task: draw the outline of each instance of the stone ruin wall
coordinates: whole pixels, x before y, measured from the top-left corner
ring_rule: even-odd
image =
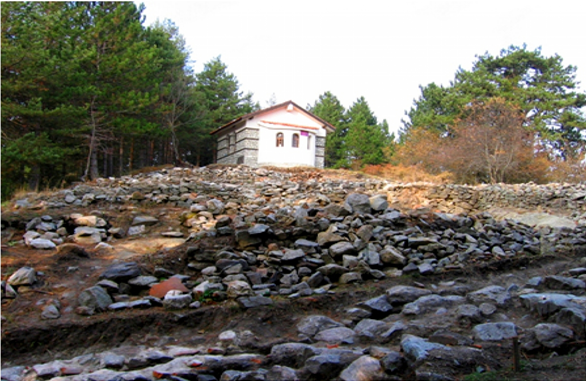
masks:
[[[470,185],[398,184],[387,184],[384,189],[387,193],[391,206],[398,209],[410,209],[420,207],[428,208],[434,211],[456,214],[471,214],[498,209],[519,209],[529,212],[540,212],[561,215],[577,220],[586,219],[586,184],[549,184],[545,185],[527,184],[509,185],[505,184],[468,186]]]
[[[284,188],[273,181],[294,184],[298,192],[304,193],[310,198],[317,193],[328,195],[334,202],[341,202],[348,193],[363,192],[370,195],[386,194],[390,207],[404,211],[419,208],[427,208],[432,211],[455,214],[475,214],[487,211],[493,214],[496,209],[504,209],[521,212],[537,212],[553,214],[570,218],[581,224],[586,224],[586,184],[550,184],[540,185],[529,183],[525,184],[465,185],[420,183],[401,183],[372,178],[350,179],[334,179],[320,176],[318,180],[310,180],[315,173],[290,174],[243,166],[238,167],[189,169],[175,168],[158,173],[144,174],[113,179],[100,179],[94,184],[79,184],[70,189],[57,192],[51,196],[36,194],[28,194],[28,201],[20,207],[41,202],[49,208],[57,208],[70,202],[62,198],[67,196],[84,206],[101,201],[120,203],[134,201],[133,192],[137,191],[147,195],[145,202],[172,203],[183,207],[182,193],[205,191],[223,197],[230,197],[232,192],[240,193],[242,185],[262,181],[262,188],[272,189],[272,193],[279,194]],[[227,192],[222,189],[227,183],[232,191]],[[16,201],[17,206],[23,200]]]

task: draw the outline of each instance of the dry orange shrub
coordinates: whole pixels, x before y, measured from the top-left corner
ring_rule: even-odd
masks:
[[[388,180],[407,183],[416,182],[427,182],[437,184],[442,184],[453,183],[454,179],[452,174],[448,172],[443,172],[436,174],[432,174],[427,171],[420,165],[416,165],[406,166],[401,164],[397,165],[387,164],[382,165],[370,165],[363,168],[363,172],[367,174],[384,178]]]
[[[586,158],[581,160],[577,159],[571,159],[561,162],[551,163],[551,166],[545,177],[549,182],[566,183],[586,183]]]

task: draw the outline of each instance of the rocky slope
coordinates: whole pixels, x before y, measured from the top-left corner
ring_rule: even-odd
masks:
[[[2,380],[52,379],[57,380],[289,380],[338,379],[343,380],[458,379],[465,375],[509,371],[520,358],[526,370],[513,373],[521,379],[558,376],[568,379],[585,377],[586,273],[586,187],[565,185],[473,187],[423,184],[396,184],[388,181],[323,171],[253,169],[240,166],[188,170],[178,168],[79,185],[59,192],[29,195],[16,201],[2,214]],[[554,353],[564,358],[559,368],[544,370],[539,365]]]

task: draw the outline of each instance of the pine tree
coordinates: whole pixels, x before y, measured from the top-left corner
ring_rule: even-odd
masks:
[[[459,70],[450,86],[444,88],[433,84],[421,88],[422,94],[408,114],[409,120],[403,121],[402,142],[406,139],[413,129],[424,128],[442,134],[449,133],[449,128],[459,120],[466,118],[471,103],[486,102],[497,97],[505,100],[521,110],[525,118],[525,126],[536,134],[543,146],[549,148],[553,155],[570,158],[584,152],[586,141],[584,134],[586,127],[586,117],[582,109],[586,104],[586,94],[577,91],[577,83],[575,79],[576,68],[572,66],[564,66],[561,56],[544,57],[539,48],[531,52],[524,47],[511,46],[495,58],[487,53],[477,59],[471,71]]]
[[[312,113],[336,127],[336,131],[328,135],[326,140],[325,157],[325,167],[342,167],[347,166],[347,157],[345,145],[345,140],[348,130],[346,115],[346,111],[336,96],[328,91],[319,96],[318,100],[309,109]]]
[[[202,72],[196,74],[196,83],[195,87],[197,102],[200,108],[198,112],[199,116],[195,124],[197,129],[197,140],[193,147],[192,156],[196,165],[203,165],[214,162],[215,148],[215,139],[209,134],[215,129],[242,115],[258,109],[258,104],[253,103],[251,93],[244,94],[239,90],[240,86],[235,76],[227,71],[227,67],[218,56],[205,64]]]
[[[387,160],[385,156],[385,148],[391,143],[386,120],[379,124],[376,117],[372,112],[364,97],[360,97],[350,108],[347,113],[348,119],[348,132],[346,138],[346,146],[348,154],[348,160],[356,167],[360,167],[364,165],[385,163]]]

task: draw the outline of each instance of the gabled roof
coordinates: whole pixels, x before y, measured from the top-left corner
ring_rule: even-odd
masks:
[[[246,114],[235,119],[211,132],[210,131],[210,135],[213,135],[235,125],[236,124],[241,121],[253,118],[264,113],[281,108],[285,108],[291,105],[300,111],[320,122],[326,130],[330,130],[332,133],[336,128],[336,127],[327,122],[301,107],[292,101],[288,101],[260,110]]]

